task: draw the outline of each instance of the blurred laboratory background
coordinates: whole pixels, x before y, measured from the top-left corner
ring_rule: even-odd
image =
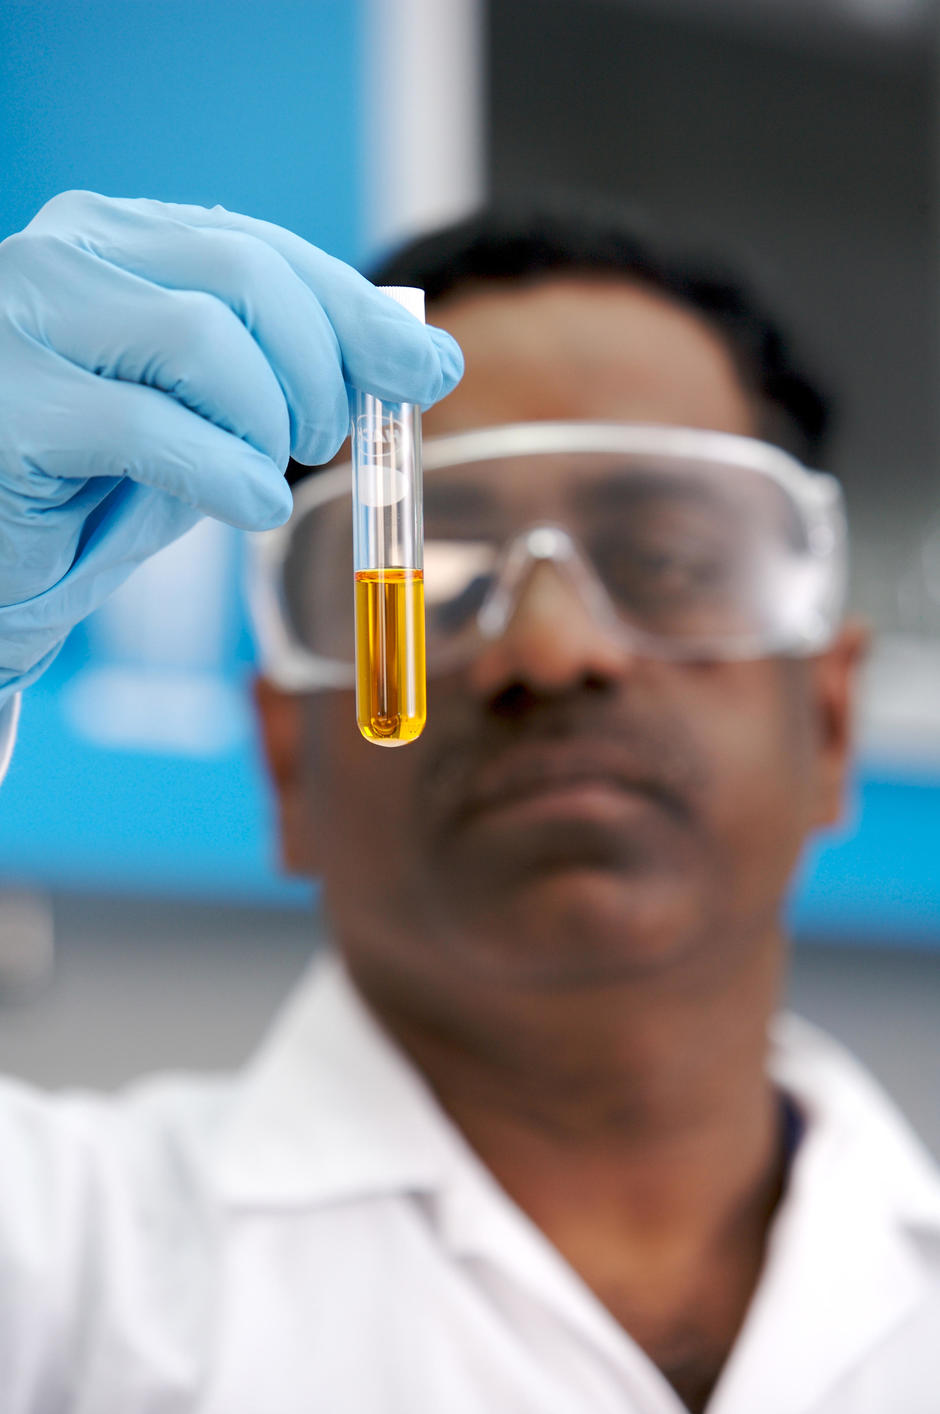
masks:
[[[839,409],[829,466],[845,483],[853,538],[853,605],[878,631],[865,688],[856,783],[846,825],[810,852],[793,897],[792,1004],[829,1027],[869,1063],[940,1154],[940,476],[937,193],[938,0],[311,0],[165,0],[161,6],[14,0],[0,11],[1,238],[20,228],[49,196],[70,187],[227,206],[278,221],[359,266],[400,237],[468,211],[485,199],[548,191],[624,201],[694,242],[738,255],[786,319]],[[243,548],[234,533],[206,524],[144,569],[70,641],[52,672],[29,693],[0,816],[0,1068],[43,1083],[113,1085],[146,1069],[231,1066],[249,1052],[319,938],[315,889],[280,878],[248,694],[253,652],[239,589]]]

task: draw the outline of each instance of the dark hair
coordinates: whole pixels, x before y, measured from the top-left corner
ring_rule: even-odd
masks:
[[[579,203],[576,209],[570,205],[523,209],[487,207],[465,220],[416,239],[390,255],[368,273],[376,284],[418,285],[424,289],[429,303],[472,288],[475,284],[496,282],[531,283],[566,272],[624,277],[661,291],[699,314],[723,335],[744,386],[759,405],[761,435],[813,465],[820,462],[831,415],[830,402],[792,352],[790,340],[744,281],[714,257],[683,253],[641,222],[627,218],[621,210]]]
[[[811,466],[820,465],[831,420],[831,402],[793,353],[790,341],[747,282],[716,257],[682,251],[643,221],[625,214],[621,209],[579,200],[525,207],[493,206],[481,209],[469,218],[416,238],[389,255],[367,272],[374,283],[423,287],[429,303],[491,283],[531,284],[566,272],[625,278],[661,292],[699,314],[724,337],[743,385],[759,409],[759,435],[789,451]],[[293,483],[310,471],[292,460],[287,479]]]

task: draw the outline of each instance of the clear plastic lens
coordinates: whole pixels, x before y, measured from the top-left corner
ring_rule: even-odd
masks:
[[[822,646],[836,629],[845,590],[844,529],[837,487],[776,450],[745,439],[667,429],[570,425],[555,431],[574,444],[569,450],[522,452],[522,432],[547,438],[547,424],[454,437],[449,444],[512,442],[510,454],[449,458],[430,443],[432,465],[424,486],[424,597],[427,613],[427,661],[432,673],[473,654],[485,639],[504,631],[535,563],[549,558],[591,611],[633,646],[660,656],[682,658],[758,657],[770,653],[806,653]],[[291,637],[323,663],[350,664],[354,623],[349,585],[348,490],[322,496],[314,485],[309,509],[296,512],[283,562],[282,593]],[[356,513],[356,570],[422,569],[420,542],[409,542],[417,506],[396,478],[403,451],[421,444],[405,421],[393,429],[370,409],[369,457]],[[704,448],[700,455],[672,450],[678,436]],[[583,442],[605,431],[611,447],[584,450]],[[642,451],[615,450],[618,438],[627,445],[642,433]],[[712,444],[716,441],[732,455],[715,456]],[[418,644],[407,650],[417,664]]]

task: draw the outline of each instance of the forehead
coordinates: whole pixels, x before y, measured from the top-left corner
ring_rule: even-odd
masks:
[[[721,336],[695,314],[667,297],[636,284],[610,278],[550,278],[520,289],[481,285],[429,306],[429,319],[455,335],[466,356],[466,374],[455,392],[425,415],[425,429],[431,435],[512,421],[598,418],[698,427],[755,435],[756,417]]]

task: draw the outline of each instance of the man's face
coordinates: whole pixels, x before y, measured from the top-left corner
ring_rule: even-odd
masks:
[[[856,649],[846,638],[818,660],[680,664],[631,655],[590,614],[567,580],[548,562],[532,571],[504,635],[484,645],[468,667],[428,681],[428,723],[418,743],[394,751],[370,746],[358,734],[353,693],[334,691],[299,699],[261,691],[266,737],[279,795],[286,854],[293,867],[321,876],[332,924],[354,967],[450,986],[585,987],[679,965],[719,977],[759,939],[773,935],[783,893],[808,829],[837,815],[845,766],[850,671]],[[436,305],[429,317],[452,332],[465,351],[467,373],[458,390],[424,417],[428,436],[513,421],[598,419],[670,424],[755,435],[755,414],[722,341],[691,313],[638,285],[571,278],[512,291],[484,286]],[[529,485],[527,509],[540,492]]]

